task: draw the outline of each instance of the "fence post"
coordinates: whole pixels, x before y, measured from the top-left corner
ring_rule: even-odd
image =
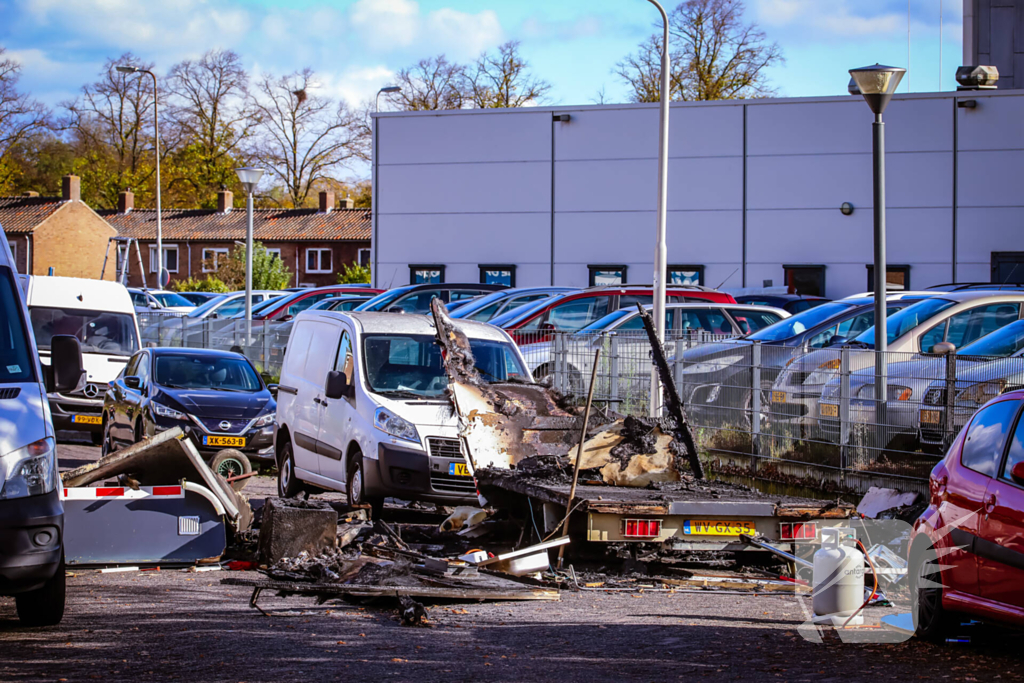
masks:
[[[619,346],[617,333],[613,332],[609,334],[609,379],[610,383],[609,396],[609,407],[617,412],[619,408]]]
[[[954,416],[956,385],[956,351],[946,353],[945,380],[945,389],[943,399],[944,406],[943,433],[943,450],[948,449],[955,437],[955,423]]]
[[[751,347],[751,402],[750,417],[752,452],[754,456],[760,456],[761,412],[761,354],[762,350],[760,341],[755,340]],[[756,458],[751,464],[755,464]]]
[[[850,422],[851,377],[850,366],[850,347],[844,345],[841,350],[839,419],[840,423],[840,469],[843,477],[849,464]]]
[[[563,345],[564,339],[562,335],[557,333],[552,333],[552,343],[554,359],[554,387],[563,394],[567,394],[565,381],[566,369],[566,361]]]
[[[180,339],[179,346],[183,348],[187,346],[186,339],[186,324],[187,316],[183,315],[180,318]]]

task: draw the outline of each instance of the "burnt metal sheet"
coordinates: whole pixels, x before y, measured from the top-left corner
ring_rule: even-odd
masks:
[[[254,587],[254,594],[251,604],[255,607],[258,591],[267,590],[275,591],[285,596],[296,595],[309,595],[329,598],[333,596],[340,597],[346,595],[368,597],[406,597],[479,601],[486,600],[526,600],[559,601],[559,591],[533,587],[481,573],[476,578],[468,579],[446,586],[411,585],[407,586],[386,586],[347,584],[287,582],[264,579],[252,579],[241,577],[222,578],[221,584]]]
[[[669,514],[676,515],[710,515],[758,517],[771,517],[775,515],[776,507],[774,503],[766,501],[762,502],[748,501],[676,501],[669,504]]]

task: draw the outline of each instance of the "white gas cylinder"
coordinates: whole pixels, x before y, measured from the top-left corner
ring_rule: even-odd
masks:
[[[813,602],[814,622],[819,623],[830,623],[840,627],[864,602],[864,555],[855,547],[843,545],[840,539],[852,533],[851,529],[823,528],[822,533],[822,546],[813,556]],[[862,618],[859,614],[850,624],[862,624]]]

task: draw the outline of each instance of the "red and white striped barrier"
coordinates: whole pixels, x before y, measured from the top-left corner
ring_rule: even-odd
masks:
[[[125,499],[137,499],[158,497],[163,498],[184,498],[185,494],[183,487],[179,485],[171,486],[145,486],[135,490],[129,487],[86,487],[64,488],[64,500],[102,500]]]

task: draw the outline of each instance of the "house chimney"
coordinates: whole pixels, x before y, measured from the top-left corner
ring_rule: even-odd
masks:
[[[62,177],[62,200],[67,201],[80,201],[80,178],[75,175],[66,175]]]
[[[123,214],[128,214],[134,207],[134,193],[129,189],[119,193],[118,198],[118,213]]]
[[[35,197],[39,197],[39,193],[36,191],[27,191],[23,193],[23,197],[27,197],[31,198]]]
[[[354,209],[354,200],[350,196],[346,194],[344,198],[340,200],[339,208],[344,209]]]
[[[319,213],[328,213],[334,208],[335,200],[335,196],[333,192],[327,191],[321,191],[319,194]]]
[[[217,210],[221,213],[229,213],[233,205],[233,194],[230,190],[223,189],[218,192]]]

